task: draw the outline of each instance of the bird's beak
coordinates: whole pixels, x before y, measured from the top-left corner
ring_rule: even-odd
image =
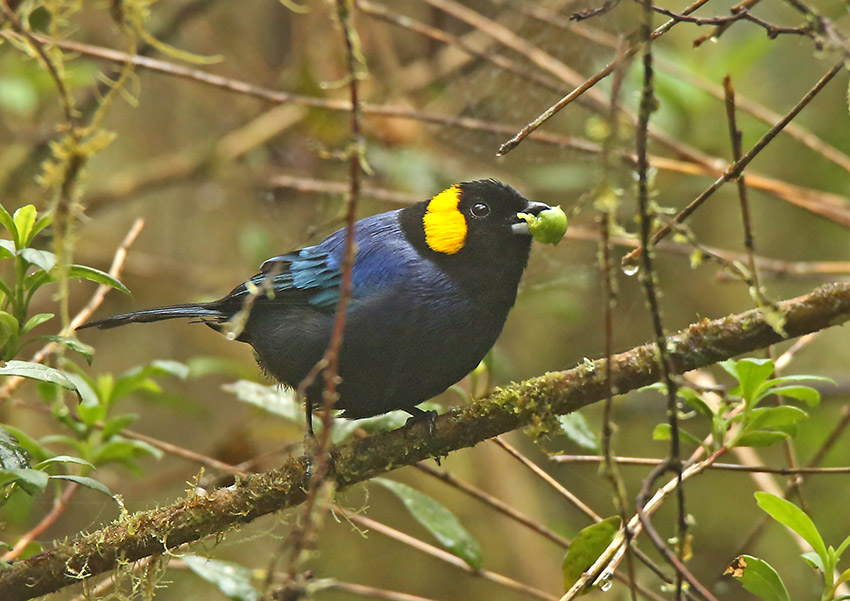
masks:
[[[550,206],[544,203],[532,201],[529,201],[525,208],[521,212],[517,214],[517,222],[511,225],[512,233],[520,235],[532,235],[529,225],[519,214],[526,214],[537,215],[543,211],[551,208]]]

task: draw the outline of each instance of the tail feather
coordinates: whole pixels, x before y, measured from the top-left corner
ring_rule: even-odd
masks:
[[[105,329],[121,326],[131,323],[146,323],[177,318],[199,318],[204,321],[221,322],[231,317],[231,313],[225,311],[211,303],[195,303],[152,308],[113,316],[108,318],[86,322],[77,329],[93,327]]]

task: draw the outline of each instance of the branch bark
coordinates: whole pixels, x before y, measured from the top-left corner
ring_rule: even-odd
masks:
[[[119,561],[135,561],[226,530],[264,515],[303,503],[307,486],[304,458],[291,460],[279,468],[238,480],[233,486],[216,490],[204,496],[190,495],[168,506],[123,517],[95,532],[80,535],[0,571],[0,600],[15,601],[41,596],[116,567]],[[426,422],[417,423],[408,428],[377,434],[332,449],[332,477],[343,488],[430,457],[440,456],[524,426],[544,431],[555,415],[565,414],[605,398],[605,360],[596,360],[566,371],[550,373],[498,390],[486,398],[438,417],[432,435]],[[712,321],[705,319],[666,339],[672,372],[681,373],[774,344],[784,339],[769,326],[761,310],[756,309]],[[850,282],[828,284],[807,295],[778,303],[785,316],[788,339],[850,321]],[[657,381],[661,375],[653,342],[611,357],[611,376],[614,390],[621,394]]]

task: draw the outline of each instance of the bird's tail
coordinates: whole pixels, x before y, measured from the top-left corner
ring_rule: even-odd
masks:
[[[206,323],[216,323],[224,321],[232,316],[232,312],[224,310],[215,303],[193,303],[153,308],[116,315],[108,318],[88,322],[82,325],[78,329],[93,327],[101,329],[107,329],[133,323],[145,323],[178,318],[198,318]]]

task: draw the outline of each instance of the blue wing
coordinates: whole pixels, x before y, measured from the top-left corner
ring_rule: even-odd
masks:
[[[345,244],[345,232],[342,228],[317,245],[304,248],[300,250],[270,258],[262,264],[260,273],[251,278],[250,282],[253,286],[240,285],[231,293],[230,297],[242,297],[248,294],[251,287],[270,287],[271,294],[264,296],[272,300],[290,301],[300,299],[321,310],[331,312],[337,307],[341,277],[341,268]],[[383,287],[400,277],[413,259],[410,253],[415,253],[406,241],[398,222],[398,212],[394,211],[367,218],[357,222],[355,229],[357,252],[352,274],[355,301],[365,299],[378,288]]]

